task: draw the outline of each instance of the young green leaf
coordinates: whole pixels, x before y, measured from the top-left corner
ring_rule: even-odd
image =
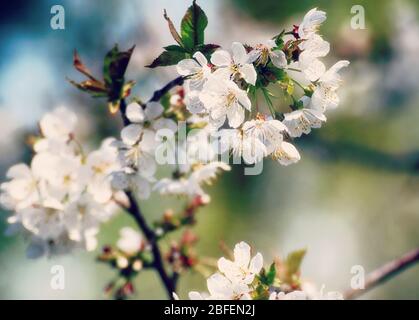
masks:
[[[172,50],[168,51],[167,48],[169,47],[166,47],[166,51],[165,51],[158,56],[151,64],[146,66],[146,67],[150,68],[154,68],[164,66],[169,66],[177,64],[180,61],[186,58],[187,58],[186,54],[184,51],[178,50]]]
[[[182,20],[181,25],[181,35],[182,41],[184,48],[190,52],[194,51],[196,46],[204,44],[204,31],[208,24],[208,20],[206,15],[204,11],[196,4],[196,0],[194,0],[192,6],[189,7],[185,15]]]
[[[213,53],[219,48],[220,48],[220,46],[215,44],[203,44],[195,47],[195,51],[199,51],[203,54],[209,58],[212,54]]]
[[[124,76],[129,62],[133,51],[135,46],[126,51],[119,51],[118,46],[115,44],[114,48],[109,51],[105,57],[103,71],[105,84],[109,91],[109,101],[113,102],[121,99],[124,83]]]
[[[306,253],[306,249],[302,249],[290,253],[287,257],[286,261],[285,262],[287,273],[290,276],[294,275],[300,271],[301,264]]]

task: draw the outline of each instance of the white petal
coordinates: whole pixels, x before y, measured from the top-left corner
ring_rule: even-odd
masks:
[[[297,162],[301,159],[300,155],[297,149],[291,144],[283,141],[280,147],[280,154],[276,154],[277,156],[276,158],[279,163],[285,166],[287,166],[293,164]]]
[[[10,179],[16,179],[16,178],[20,179],[25,178],[29,178],[31,177],[31,173],[30,169],[27,165],[22,163],[23,164],[17,164],[9,168],[9,169],[6,174],[6,177]]]
[[[253,49],[250,53],[249,51],[248,58],[248,63],[252,63],[256,61],[260,56],[261,54],[261,50],[255,49]]]
[[[224,120],[227,112],[227,109],[223,106],[218,106],[216,107],[215,107],[210,110],[212,118],[217,121],[224,118]]]
[[[240,126],[243,122],[245,118],[245,112],[243,108],[237,103],[234,103],[233,105],[228,108],[227,109],[227,116],[229,123],[229,124],[232,128],[236,128]]]
[[[178,128],[178,126],[174,120],[165,118],[161,118],[161,119],[156,120],[153,125],[153,128],[157,131],[163,129],[168,129],[173,132],[176,132]]]
[[[338,74],[341,69],[345,67],[349,66],[350,62],[345,60],[337,62],[334,66],[333,66],[321,77],[319,81],[325,84],[330,87],[336,89],[339,87],[341,79],[340,75]]]
[[[217,264],[219,271],[220,271],[225,274],[229,274],[235,268],[233,262],[223,257],[218,260]]]
[[[199,97],[200,93],[197,91],[191,91],[186,95],[185,99],[185,103],[188,110],[193,114],[202,113],[205,109],[204,103],[201,101]]]
[[[320,60],[316,59],[309,64],[308,68],[305,69],[304,72],[305,75],[309,81],[316,81],[325,73],[326,69],[325,65],[320,61]]]
[[[241,68],[240,66],[240,71],[243,78],[246,82],[250,84],[255,85],[257,78],[257,74],[255,69],[253,65],[251,64],[244,64]]]
[[[245,48],[242,43],[237,42],[233,42],[232,45],[232,47],[233,59],[236,64],[247,64],[248,62],[248,56]]]
[[[162,114],[164,110],[163,106],[160,103],[156,102],[148,102],[144,111],[148,120],[153,120],[162,115]]]
[[[209,63],[208,62],[206,58],[202,53],[198,51],[199,52],[196,52],[193,56],[198,62],[201,66],[205,66]]]
[[[232,72],[230,68],[224,67],[226,68],[222,67],[213,72],[212,77],[216,81],[219,83],[221,83],[226,80],[230,81],[231,75],[232,77]]]
[[[177,65],[177,71],[180,75],[185,76],[187,76],[197,72],[200,68],[200,66],[197,61],[196,61],[193,59],[183,59],[185,60],[181,60]]]
[[[214,273],[211,277],[207,279],[207,286],[211,296],[215,296],[227,298],[232,296],[233,292],[230,281],[219,273]]]
[[[257,274],[259,273],[263,266],[263,256],[259,253],[257,253],[251,260],[249,268],[250,272]]]
[[[127,176],[124,172],[118,171],[120,172],[115,172],[112,174],[111,183],[112,187],[117,190],[124,190],[128,189],[129,185],[129,180]]]
[[[133,177],[133,184],[134,182],[133,188],[135,192],[139,199],[145,200],[149,198],[151,193],[150,183],[145,179],[139,176],[135,176],[137,177]]]
[[[270,53],[270,57],[272,61],[272,62],[276,67],[281,69],[286,67],[288,63],[287,60],[286,56],[284,52],[280,50],[275,50],[277,51],[273,51]]]
[[[121,137],[122,141],[128,145],[134,145],[139,139],[143,129],[141,125],[133,124],[132,124],[125,127],[121,130]]]
[[[248,267],[250,260],[250,247],[247,243],[243,242],[241,242],[235,246],[234,251],[235,264],[236,264],[242,267]]]
[[[143,109],[138,103],[134,102],[132,103],[131,103],[127,106],[126,113],[127,118],[132,122],[136,123],[140,123],[144,122],[145,118],[145,114]]]
[[[236,95],[241,106],[248,110],[249,112],[251,109],[251,101],[248,96],[246,92],[244,90],[240,90],[236,92]]]
[[[212,55],[211,59],[211,63],[218,67],[223,67],[228,66],[231,64],[232,60],[230,55],[227,51],[223,50],[216,50]]]

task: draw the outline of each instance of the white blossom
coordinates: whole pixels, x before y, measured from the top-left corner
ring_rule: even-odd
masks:
[[[7,220],[13,228],[21,232],[29,242],[28,255],[32,257],[38,257],[44,254],[52,255],[71,251],[77,248],[83,248],[87,250],[92,250],[97,246],[96,236],[99,230],[100,224],[106,221],[114,214],[116,206],[113,199],[119,197],[117,192],[112,189],[110,185],[109,176],[112,171],[118,169],[116,149],[111,146],[112,140],[105,140],[100,149],[96,150],[89,154],[85,154],[78,143],[72,143],[75,138],[76,115],[67,110],[60,108],[44,116],[41,125],[43,147],[35,148],[35,154],[32,159],[30,167],[24,164],[19,164],[10,168],[7,174],[8,181],[1,184],[1,204],[15,213]],[[54,147],[50,144],[53,140]]]
[[[320,128],[323,122],[326,122],[327,119],[324,114],[320,111],[312,108],[311,99],[305,96],[299,100],[303,103],[303,108],[284,115],[283,123],[287,126],[288,130],[290,136],[295,138],[297,137],[301,137],[302,134],[309,134],[312,128]]]
[[[251,249],[249,245],[245,242],[241,242],[235,246],[234,251],[234,261],[229,260],[223,257],[218,260],[218,267],[219,271],[223,273],[228,279],[234,283],[243,283],[248,285],[253,282],[254,278],[261,270],[263,266],[263,259],[262,254],[258,253],[251,259]]]
[[[298,33],[299,37],[303,39],[307,39],[317,32],[320,26],[326,19],[326,13],[316,9],[318,8],[313,8],[305,15],[302,22],[299,26]]]
[[[320,36],[314,33],[310,38],[303,41],[300,45],[302,52],[299,57],[298,63],[300,68],[309,81],[314,81],[318,80],[321,75],[326,71],[326,66],[317,58],[326,57],[330,50],[330,44],[326,41]]]
[[[189,298],[192,300],[251,300],[250,294],[251,290],[246,284],[242,283],[235,283],[230,280],[226,277],[219,273],[215,273],[207,279],[207,285],[209,293],[208,295],[193,291],[189,293]]]
[[[297,149],[291,143],[283,141],[281,141],[275,146],[274,147],[271,156],[274,160],[278,161],[281,165],[287,166],[298,162],[301,158],[301,157]]]
[[[216,178],[218,172],[223,171],[230,171],[230,166],[222,162],[211,162],[207,164],[195,165],[188,177],[181,177],[177,179],[164,178],[160,180],[155,184],[153,189],[164,195],[183,195],[192,198],[196,196],[202,196],[209,197],[202,188],[202,184],[208,184]]]
[[[342,80],[339,72],[342,68],[347,67],[350,63],[344,60],[338,62],[327,71],[319,78],[318,83],[319,83],[314,92],[312,96],[312,102],[313,108],[319,110],[323,112],[331,108],[336,108],[339,104],[340,100],[336,92],[339,88],[341,84]]]
[[[233,81],[217,78],[211,78],[204,86],[203,90],[200,95],[200,99],[209,111],[211,118],[217,121],[224,122],[227,117],[230,127],[237,128],[242,124],[245,118],[245,109],[249,111],[251,110],[251,102],[245,91],[240,89]]]
[[[120,237],[117,241],[117,248],[128,255],[134,255],[140,251],[144,243],[141,234],[140,234],[135,230],[129,227],[125,227],[120,230]]]
[[[268,63],[269,59],[272,61],[273,65],[283,70],[288,64],[287,59],[285,53],[281,50],[276,48],[277,46],[274,40],[269,40],[264,43],[255,46],[255,47],[249,54],[249,61],[257,64],[255,65],[260,65],[264,66]]]
[[[200,90],[205,82],[211,74],[211,69],[205,56],[200,52],[196,52],[193,56],[194,59],[185,59],[180,61],[177,65],[177,71],[180,75],[189,77],[187,81],[188,85],[191,90]]]
[[[249,61],[249,56],[245,48],[241,43],[237,42],[233,42],[231,49],[232,49],[232,57],[230,53],[224,50],[218,50],[214,52],[211,58],[211,63],[219,68],[214,72],[214,75],[224,77],[228,79],[233,79],[237,77],[243,78],[246,82],[252,85],[255,85],[257,77],[256,71],[253,65]]]
[[[223,129],[220,133],[220,144],[221,152],[231,151],[232,155],[236,158],[242,158],[246,164],[254,164],[262,161],[264,157],[268,156],[268,151],[266,146],[258,137],[251,134],[248,134],[242,130],[238,129]]]
[[[283,140],[283,134],[288,133],[288,129],[286,125],[280,121],[271,118],[263,115],[257,115],[256,119],[248,121],[244,123],[242,128],[246,135],[259,139],[265,146],[268,154],[272,152],[274,146],[278,143]]]

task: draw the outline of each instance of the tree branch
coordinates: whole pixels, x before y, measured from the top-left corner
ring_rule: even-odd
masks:
[[[169,298],[173,300],[173,294],[176,290],[176,286],[178,281],[179,275],[176,271],[170,277],[165,269],[163,260],[160,249],[158,245],[158,238],[154,231],[148,225],[143,215],[136,199],[131,191],[127,191],[126,194],[130,202],[130,204],[127,210],[135,220],[139,227],[142,231],[150,244],[152,249],[153,259],[153,263],[152,265],[159,275]],[[157,102],[172,89],[177,86],[183,85],[186,77],[180,76],[169,82],[162,88],[154,92],[149,102]],[[124,126],[130,125],[130,121],[126,115],[126,107],[127,107],[125,99],[120,100],[120,111]]]
[[[150,102],[157,102],[167,93],[172,89],[177,86],[182,86],[185,80],[185,77],[181,76],[179,76],[165,85],[163,88],[154,92],[153,95],[149,101]]]
[[[127,118],[126,113],[126,109],[127,107],[125,99],[122,99],[120,102],[120,112],[123,122],[124,126],[128,126],[130,124],[130,120]]]
[[[344,299],[354,299],[374,288],[379,285],[387,281],[401,272],[419,262],[419,248],[418,248],[408,253],[401,257],[392,261],[377,269],[371,273],[366,277],[364,289],[349,289],[344,292]]]
[[[127,210],[135,220],[139,227],[142,231],[150,244],[152,249],[153,259],[153,265],[152,265],[159,275],[164,286],[169,299],[173,299],[173,294],[176,290],[176,286],[178,279],[178,275],[175,271],[172,276],[169,276],[165,269],[163,260],[158,243],[158,238],[153,230],[149,227],[133,194],[127,190],[126,194],[130,202],[130,204]],[[180,76],[167,84],[161,89],[154,92],[152,97],[148,102],[157,102],[168,92],[175,87],[183,84],[185,79],[184,77]],[[126,115],[126,107],[127,107],[125,99],[120,100],[120,111],[124,126],[130,125],[130,122]]]
[[[159,275],[165,288],[167,294],[169,299],[173,299],[173,294],[176,290],[176,284],[177,276],[175,273],[171,278],[167,273],[164,267],[163,259],[158,245],[158,241],[157,237],[155,233],[148,225],[141,211],[135,198],[131,192],[127,191],[126,193],[130,201],[130,205],[127,210],[132,216],[135,220],[147,239],[150,244],[152,249],[153,259],[153,266]]]

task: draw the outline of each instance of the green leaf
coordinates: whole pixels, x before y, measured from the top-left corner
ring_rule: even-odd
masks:
[[[204,55],[208,57],[212,55],[212,53],[216,51],[221,46],[214,44],[203,44],[195,47],[195,51],[199,51],[204,54]]]
[[[181,46],[175,45],[170,45],[163,48],[167,51],[175,52],[179,52],[186,53],[186,51]]]
[[[272,285],[274,282],[276,275],[276,270],[275,263],[272,263],[269,269],[269,270],[266,275],[267,281],[267,285]]]
[[[118,46],[116,45],[105,55],[103,71],[104,77],[104,81],[106,86],[109,90],[109,101],[116,101],[122,98],[124,82],[124,76],[129,62],[133,51],[135,46],[126,51],[119,51]]]
[[[284,29],[281,33],[273,38],[275,41],[277,48],[282,49],[284,45],[284,42],[283,37],[285,33],[285,31]]]
[[[104,61],[104,66],[103,70],[105,83],[108,87],[112,86],[116,82],[120,82],[122,81],[135,46],[126,51],[119,51],[118,46],[116,45],[106,54]]]
[[[181,25],[181,35],[182,41],[184,48],[190,52],[194,51],[196,46],[204,44],[204,31],[208,24],[208,19],[206,15],[202,9],[196,4],[196,0],[194,0],[192,6],[189,7],[185,15],[182,20]]]
[[[298,273],[300,270],[301,264],[306,253],[306,249],[302,249],[290,253],[287,257],[285,263],[288,276],[291,276]]]
[[[261,273],[260,271],[259,278],[260,280],[263,285],[270,286],[274,283],[276,275],[276,270],[275,263],[272,263],[268,271],[267,272],[265,268],[262,268]]]
[[[154,68],[164,66],[169,66],[177,64],[180,61],[188,57],[184,51],[176,50],[172,50],[168,51],[166,50],[155,59],[151,64],[146,66],[146,67],[150,68]]]

